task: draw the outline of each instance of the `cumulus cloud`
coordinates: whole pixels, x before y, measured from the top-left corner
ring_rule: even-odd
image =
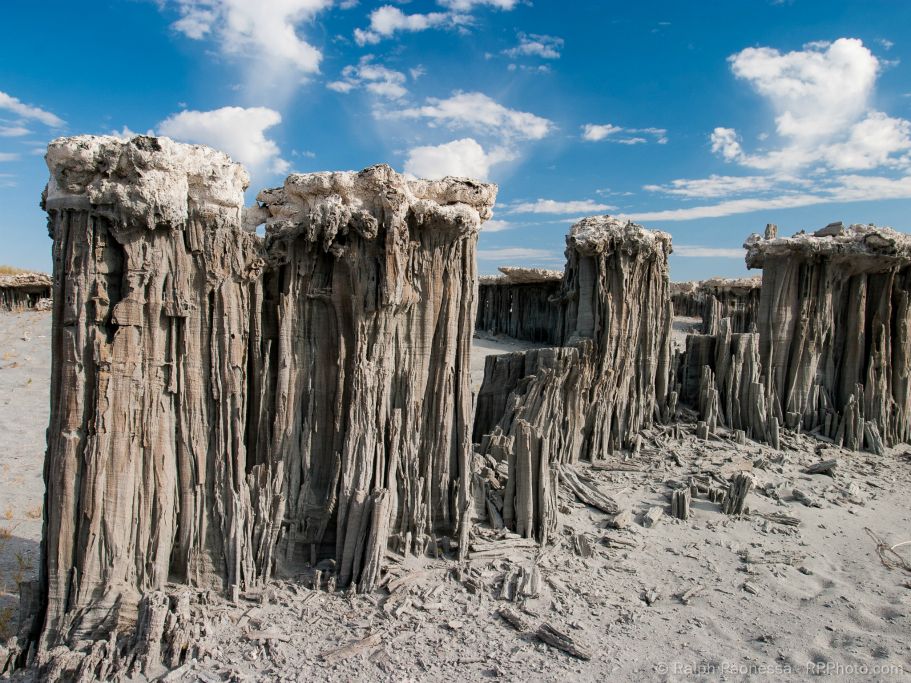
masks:
[[[710,137],[713,153],[718,154],[727,161],[733,161],[743,157],[743,152],[736,132],[733,128],[716,127]]]
[[[204,144],[226,152],[235,160],[245,165],[254,173],[264,172],[281,174],[287,172],[290,164],[280,157],[280,148],[275,141],[266,137],[265,131],[281,123],[282,117],[277,111],[264,107],[225,107],[210,111],[183,111],[172,115],[158,125],[158,133],[185,142]]]
[[[301,76],[318,73],[323,53],[301,35],[301,27],[332,5],[334,0],[281,0],[265,5],[247,0],[171,0],[170,5],[176,4],[180,17],[171,27],[192,40],[212,39],[224,55],[241,57],[244,61],[249,89],[256,90],[261,88],[288,89],[297,85]]]
[[[0,109],[11,112],[25,120],[33,120],[52,128],[59,128],[65,125],[64,121],[56,115],[46,110],[36,106],[26,104],[17,98],[4,92],[0,91]]]
[[[366,55],[360,59],[358,64],[346,66],[343,70],[341,79],[327,84],[328,88],[341,93],[347,93],[361,87],[374,94],[389,99],[399,99],[405,96],[408,92],[404,85],[407,80],[405,74],[373,62],[373,55]]]
[[[435,12],[423,14],[406,14],[398,8],[391,5],[385,5],[371,11],[369,29],[355,29],[354,33],[355,41],[360,45],[375,44],[400,32],[418,32],[445,25],[451,25],[459,20],[453,15],[445,12]]]
[[[734,128],[716,127],[711,136],[712,150],[726,161],[774,172],[788,171],[814,165],[835,169],[871,169],[881,166],[910,164],[908,153],[911,148],[911,123],[871,109],[876,80],[883,65],[859,39],[841,38],[833,42],[816,42],[805,45],[803,49],[786,53],[768,47],[748,48],[729,58],[734,75],[745,81],[769,103],[775,113],[775,128],[782,143],[777,149],[747,154]]]
[[[564,45],[564,40],[560,37],[538,34],[532,34],[518,33],[519,44],[502,52],[511,58],[528,57],[539,57],[545,59],[559,59],[561,51]]]
[[[609,124],[583,124],[582,129],[582,138],[587,141],[596,142],[606,140],[617,143],[630,145],[643,144],[652,141],[662,145],[668,142],[666,129],[653,127],[645,128],[626,128],[607,123]]]
[[[515,157],[513,152],[504,148],[497,148],[488,152],[473,138],[465,138],[438,145],[413,147],[409,152],[405,164],[405,171],[419,178],[438,179],[447,176],[466,177],[485,180],[489,177],[491,165],[511,160]]]
[[[397,117],[426,120],[432,125],[444,125],[454,129],[462,128],[476,130],[487,134],[501,136],[508,140],[524,139],[529,140],[537,140],[546,136],[553,128],[553,123],[547,119],[531,113],[510,109],[500,104],[488,96],[479,92],[456,92],[447,99],[428,98],[426,103],[423,107],[409,108],[389,115]]]
[[[539,199],[533,202],[520,203],[510,208],[509,213],[559,214],[566,215],[579,213],[607,211],[614,210],[615,206],[599,203],[589,199],[581,200],[562,201],[549,199]]]
[[[773,147],[750,152],[735,128],[715,127],[710,136],[712,152],[727,162],[762,172],[766,175],[715,175],[701,179],[678,179],[662,185],[646,185],[645,190],[688,199],[720,199],[717,203],[633,214],[636,219],[674,221],[712,218],[754,212],[833,203],[911,198],[911,122],[873,109],[875,85],[882,64],[859,39],[841,38],[833,42],[813,42],[796,51],[785,53],[766,47],[744,49],[729,59],[733,73],[746,82],[769,103],[774,113],[774,127],[779,139]],[[760,135],[760,144],[768,137]]]
[[[502,10],[511,10],[518,4],[518,0],[438,0],[438,4],[447,11],[407,14],[393,5],[387,4],[373,10],[369,18],[369,26],[365,29],[355,29],[354,34],[355,41],[360,45],[375,44],[396,34],[418,32],[436,28],[466,27],[472,24],[471,12],[478,7],[486,6]]]

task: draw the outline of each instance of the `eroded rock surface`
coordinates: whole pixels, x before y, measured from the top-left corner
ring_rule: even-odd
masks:
[[[762,280],[760,276],[752,278],[711,278],[703,281],[671,283],[671,295],[675,315],[703,318],[703,333],[713,335],[718,333],[721,319],[729,318],[732,326],[731,333],[741,333],[753,331],[757,317]]]
[[[269,571],[254,550],[254,516],[248,479],[258,474],[248,468],[245,445],[247,350],[251,305],[250,285],[259,275],[263,263],[255,237],[239,230],[247,174],[226,156],[204,147],[181,145],[166,139],[137,137],[130,141],[84,136],[53,141],[46,154],[51,177],[44,200],[54,244],[51,425],[48,432],[46,518],[42,576],[44,615],[42,643],[47,646],[90,638],[135,624],[141,596],[173,580],[208,589],[256,582]]]
[[[277,572],[293,573],[304,561],[327,559],[333,566],[331,584],[372,590],[391,541],[395,550],[427,552],[442,538],[467,534],[471,416],[469,351],[475,312],[475,245],[481,221],[489,217],[497,187],[467,180],[409,181],[382,165],[357,173],[294,174],[278,189],[261,192],[258,207],[243,211],[246,172],[221,153],[160,138],[79,137],[53,141],[46,156],[51,175],[44,201],[54,244],[52,408],[46,468],[46,524],[36,623],[28,638],[41,635],[37,661],[47,678],[155,671],[193,654],[186,641],[206,612],[206,590],[235,598]],[[265,241],[249,230],[265,220]]]
[[[0,311],[18,311],[29,309],[41,308],[45,305],[45,301],[51,297],[52,278],[44,273],[18,273],[9,275],[0,275]]]
[[[364,591],[372,588],[377,563],[385,554],[387,539],[369,534],[371,519],[384,515],[381,527],[393,536],[396,551],[423,553],[441,537],[458,538],[468,500],[472,407],[469,354],[474,321],[475,245],[480,222],[489,216],[497,188],[466,180],[408,181],[387,166],[377,166],[358,173],[324,173],[289,176],[282,188],[260,192],[259,199],[266,221],[265,249],[270,267],[256,290],[264,315],[253,336],[253,364],[258,368],[253,385],[258,425],[251,439],[256,462],[283,462],[287,478],[287,528],[278,549],[283,567],[289,572],[313,555],[337,559],[339,586],[358,581]]]
[[[583,219],[572,228],[567,238],[567,263],[558,297],[564,346],[490,357],[486,361],[484,382],[479,394],[474,436],[482,455],[507,462],[519,481],[529,481],[525,471],[535,472],[535,464],[544,453],[552,464],[573,463],[581,459],[599,459],[620,448],[634,446],[639,432],[656,418],[667,417],[669,400],[671,307],[666,259],[671,251],[670,235],[606,216]],[[553,511],[543,506],[532,508],[532,523],[522,523],[520,533],[541,538],[548,536]],[[503,510],[515,509],[517,484],[503,492]],[[534,484],[547,488],[547,479],[538,475]],[[511,515],[502,513],[506,525]],[[544,492],[537,499],[548,500]]]
[[[478,288],[478,303],[475,327],[478,332],[493,335],[504,335],[520,340],[557,345],[562,343],[563,322],[562,317],[563,308],[559,301],[563,271],[530,268],[500,267],[501,277],[481,277]]]
[[[887,228],[858,225],[848,227],[835,223],[814,234],[802,233],[789,238],[753,235],[746,242],[748,266],[764,269],[758,320],[761,359],[768,382],[772,414],[790,428],[814,429],[850,448],[866,448],[876,451],[911,437],[911,394],[908,380],[911,351],[911,267],[911,237]]]

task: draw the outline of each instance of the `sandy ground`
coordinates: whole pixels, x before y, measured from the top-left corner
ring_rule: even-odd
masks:
[[[544,345],[531,343],[500,335],[495,336],[485,335],[483,336],[475,336],[473,340],[471,364],[471,382],[472,390],[476,393],[480,388],[483,382],[485,361],[488,356],[508,353],[535,348],[539,348]]]
[[[662,427],[648,431],[638,457],[576,466],[634,518],[622,530],[608,527],[608,516],[561,492],[561,533],[556,545],[543,549],[508,549],[500,557],[471,560],[462,569],[450,558],[393,558],[388,586],[368,596],[311,590],[308,575],[295,582],[275,582],[262,593],[244,595],[236,606],[214,595],[206,608],[210,625],[199,643],[200,655],[168,680],[407,681],[462,680],[594,681],[615,680],[804,680],[817,676],[837,680],[909,680],[911,673],[911,571],[882,563],[868,528],[890,546],[911,540],[911,447],[901,446],[882,457],[842,451],[807,436],[784,435],[781,452],[753,443],[738,447],[723,430],[709,442],[696,439],[687,424],[678,442]],[[0,555],[4,576],[17,567],[15,553],[25,553],[34,565],[40,531],[41,471],[47,415],[49,314],[0,315],[0,339],[4,356],[0,365],[1,509],[12,513],[3,523],[14,534]],[[688,522],[667,515],[670,486],[697,476],[722,481],[739,470],[752,470],[757,485],[747,499],[751,514],[731,518],[705,498],[694,499]],[[592,652],[590,661],[575,659],[508,625],[497,613],[507,604],[534,626],[547,622]],[[541,583],[531,596],[511,601],[501,594],[505,576],[535,570]],[[832,476],[803,474],[806,466],[833,457],[839,461]],[[477,340],[485,355],[515,348],[506,341]],[[641,514],[656,505],[666,512],[654,527],[645,527]],[[780,512],[800,522],[792,527],[761,516]],[[911,564],[911,544],[895,548]],[[489,538],[494,532],[478,527],[475,539]],[[360,652],[336,650],[355,643]],[[483,368],[479,353],[472,371]]]
[[[42,521],[43,481],[42,470],[45,448],[45,436],[49,415],[50,342],[51,313],[47,312],[0,313],[0,638],[16,627],[14,615],[18,606],[18,581],[35,578],[40,555],[39,548]]]

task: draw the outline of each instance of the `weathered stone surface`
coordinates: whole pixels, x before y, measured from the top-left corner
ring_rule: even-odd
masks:
[[[494,278],[481,278],[478,289],[478,304],[475,328],[478,332],[494,335],[502,334],[518,339],[555,345],[561,344],[563,327],[562,315],[563,309],[559,301],[563,272],[542,269],[501,267],[502,276]]]
[[[911,345],[911,237],[887,228],[831,225],[814,235],[804,233],[788,238],[751,236],[746,242],[748,267],[763,267],[763,284],[759,311],[760,355],[771,398],[770,413],[784,426],[818,431],[850,448],[877,450],[911,438],[911,394],[908,380]]]
[[[703,334],[717,334],[719,321],[723,318],[730,318],[732,327],[731,333],[740,333],[752,331],[757,318],[760,294],[761,277],[752,278],[711,278],[703,281],[671,283],[671,295],[675,315],[703,318]]]
[[[377,554],[368,544],[367,531],[389,529],[397,548],[419,553],[436,543],[436,535],[457,536],[468,499],[472,400],[469,382],[469,357],[474,318],[475,246],[481,220],[489,216],[497,188],[466,180],[408,181],[387,166],[377,166],[358,173],[324,173],[290,176],[282,188],[264,191],[258,197],[266,224],[265,248],[270,266],[255,295],[263,301],[262,323],[253,333],[254,396],[261,396],[250,450],[256,462],[283,462],[287,477],[287,528],[277,551],[284,570],[291,571],[310,555],[310,544],[339,563],[339,586],[359,581],[364,559]],[[370,522],[377,490],[388,490],[387,523]],[[376,540],[385,550],[386,538]]]
[[[560,295],[566,348],[543,353],[539,350],[516,354],[504,359],[489,358],[485,370],[485,381],[479,396],[479,422],[475,434],[476,441],[493,422],[496,411],[483,404],[489,399],[507,407],[500,424],[505,434],[512,420],[523,411],[523,419],[545,431],[559,430],[561,444],[553,444],[552,460],[572,463],[581,457],[592,458],[630,444],[633,437],[650,422],[668,394],[670,307],[667,274],[667,257],[670,251],[670,236],[665,234],[607,216],[584,219],[573,227],[567,238],[568,260]],[[541,374],[538,382],[528,380],[513,390],[503,377],[517,377],[520,372]],[[526,413],[531,401],[549,403],[537,420]],[[511,390],[515,396],[503,400],[503,389]]]
[[[669,377],[671,305],[668,292],[667,257],[670,252],[670,236],[606,216],[585,219],[574,226],[567,238],[568,261],[559,298],[565,346],[490,357],[486,360],[484,381],[478,397],[474,436],[481,453],[501,460],[514,458],[520,429],[542,441],[553,465],[600,458],[616,449],[632,446],[639,431],[666,413]],[[508,486],[504,498],[509,501],[512,493]],[[504,511],[503,520],[508,526],[511,519]],[[536,521],[541,523],[548,518],[543,513]]]
[[[52,403],[46,466],[46,519],[41,577],[44,603],[43,646],[74,642],[135,624],[141,596],[174,580],[205,589],[257,583],[268,571],[255,552],[250,481],[261,473],[246,460],[245,437],[247,350],[251,305],[250,286],[263,267],[255,237],[239,230],[246,175],[242,168],[214,150],[140,136],[128,141],[84,136],[53,141],[46,154],[51,176],[44,200],[54,244]]]
[[[44,273],[18,273],[10,275],[0,275],[0,310],[9,311],[16,311],[26,309],[33,309],[40,306],[42,301],[51,297],[52,278]]]
[[[128,141],[84,136],[54,141],[47,154],[51,177],[44,199],[54,244],[52,415],[48,433],[46,519],[42,560],[39,663],[49,678],[122,666],[148,672],[173,655],[185,627],[179,600],[152,597],[169,583],[236,596],[277,572],[295,572],[314,549],[338,568],[328,583],[373,590],[389,543],[420,552],[435,546],[438,536],[467,537],[472,404],[469,381],[469,350],[475,311],[475,246],[480,223],[489,216],[497,188],[467,180],[409,181],[382,165],[354,173],[291,175],[282,188],[261,192],[258,206],[243,213],[246,173],[224,155],[209,149],[141,136]],[[265,241],[248,229],[266,221]]]
[[[710,433],[719,425],[742,431],[752,439],[773,443],[765,386],[759,352],[759,335],[755,333],[732,334],[730,319],[722,318],[716,335],[688,335],[680,370],[680,398],[695,408],[700,419],[705,422]]]

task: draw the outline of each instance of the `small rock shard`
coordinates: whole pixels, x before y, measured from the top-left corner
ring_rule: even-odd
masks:
[[[566,633],[547,623],[542,623],[536,631],[536,636],[545,643],[574,657],[586,661],[591,659],[591,652]]]
[[[650,528],[656,526],[663,516],[664,512],[663,508],[659,506],[652,506],[643,514],[642,521],[643,526]]]

